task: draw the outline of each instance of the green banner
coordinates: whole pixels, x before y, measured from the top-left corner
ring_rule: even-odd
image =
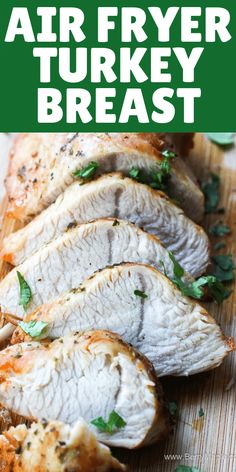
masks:
[[[169,131],[173,132],[192,131],[222,132],[234,131],[236,127],[235,111],[236,105],[236,69],[235,65],[236,51],[236,5],[232,0],[176,1],[109,1],[59,0],[55,2],[28,0],[4,0],[0,7],[0,52],[1,76],[0,99],[0,131],[98,131]]]

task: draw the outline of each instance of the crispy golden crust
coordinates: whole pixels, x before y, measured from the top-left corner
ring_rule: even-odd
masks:
[[[111,470],[126,470],[126,468],[111,456],[110,450],[106,447],[99,444],[94,435],[88,429],[83,420],[79,420],[75,426],[71,428],[64,424],[56,421],[48,422],[40,422],[32,424],[28,430],[25,425],[21,425],[15,428],[11,428],[0,436],[0,472],[73,472],[78,471],[89,472],[93,471],[105,472]]]

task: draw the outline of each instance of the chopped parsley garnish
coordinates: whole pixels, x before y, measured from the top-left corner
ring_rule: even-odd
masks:
[[[229,227],[229,226],[222,224],[216,224],[212,226],[211,226],[209,230],[209,233],[215,236],[223,236],[230,233],[231,231]]]
[[[20,288],[20,296],[19,305],[22,305],[25,311],[26,311],[29,304],[32,299],[32,294],[31,289],[26,281],[22,275],[19,271],[17,271],[17,275]]]
[[[130,170],[129,174],[129,178],[130,177],[135,180],[141,183],[147,183],[148,185],[148,176],[145,176],[143,171],[140,169],[134,167]]]
[[[120,222],[118,220],[114,220],[113,224],[111,225],[115,227],[116,226],[120,225]]]
[[[184,270],[176,260],[173,254],[169,251],[169,256],[173,264],[173,270],[174,276],[171,280],[179,289],[183,295],[199,300],[203,298],[205,294],[204,287],[207,287],[208,292],[213,299],[218,303],[223,302],[231,293],[227,290],[218,278],[214,275],[209,275],[203,276],[196,280],[192,282],[188,282],[183,280]]]
[[[144,299],[148,298],[148,296],[145,292],[138,290],[134,290],[134,295],[137,296],[138,296]]]
[[[168,405],[168,409],[170,413],[172,416],[176,416],[178,409],[177,404],[174,402],[169,402]]]
[[[213,213],[216,209],[219,203],[220,195],[220,179],[218,175],[211,173],[207,181],[202,183],[201,187],[205,197],[205,213]]]
[[[78,178],[80,178],[84,180],[88,180],[91,179],[99,167],[99,163],[93,161],[90,163],[85,167],[81,169],[74,172],[73,175]]]
[[[136,168],[132,168],[129,173],[129,176],[134,179],[137,180],[139,179],[139,176],[140,170]]]
[[[151,187],[156,189],[163,190],[167,190],[167,186],[170,175],[171,169],[171,165],[170,160],[174,158],[176,155],[175,153],[171,151],[166,150],[162,152],[163,160],[160,166],[160,170],[152,172],[151,174],[151,178],[152,182],[150,184]]]
[[[144,183],[151,186],[152,188],[166,191],[168,182],[170,175],[171,169],[171,165],[170,160],[176,156],[174,152],[166,150],[162,152],[163,159],[160,165],[158,170],[154,170],[149,173],[144,173],[144,171],[140,169],[134,167],[130,170],[129,175],[132,179],[136,180],[139,182]]]
[[[163,157],[168,159],[176,157],[176,153],[173,151],[168,150],[164,150],[162,153],[162,155]]]
[[[214,250],[216,250],[216,251],[221,249],[225,247],[226,245],[226,243],[224,242],[219,242],[214,245]]]
[[[219,281],[224,282],[229,282],[233,280],[234,280],[234,272],[235,268],[234,263],[232,257],[233,256],[229,254],[227,255],[217,255],[212,258],[214,264],[212,272],[213,274]]]
[[[200,418],[204,416],[204,412],[202,408],[203,407],[200,408],[198,413],[199,417]]]
[[[176,467],[175,472],[201,472],[200,470],[194,467],[183,465],[181,465]]]
[[[213,276],[212,277],[212,281],[210,281],[210,277],[212,276],[208,276],[209,277],[208,288],[209,293],[212,298],[219,304],[221,303],[230,296],[231,292],[231,291],[226,289],[224,285],[222,283],[217,277]]]
[[[234,143],[234,133],[206,133],[206,136],[212,141],[220,145],[225,146],[230,145]]]
[[[163,270],[164,275],[168,278],[168,274],[167,274],[165,266],[163,261],[161,260],[160,259],[159,263],[161,266]]]
[[[124,420],[118,413],[113,410],[110,414],[107,422],[101,417],[95,418],[95,419],[91,421],[91,424],[97,427],[100,431],[112,434],[116,431],[113,430],[124,428],[126,426],[126,422]]]
[[[32,320],[28,322],[22,322],[24,321],[19,322],[19,325],[24,332],[29,335],[33,338],[39,338],[43,335],[44,335],[48,325],[48,323],[41,321]]]

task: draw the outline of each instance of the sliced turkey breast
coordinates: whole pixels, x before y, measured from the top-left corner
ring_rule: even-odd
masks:
[[[47,327],[43,337],[57,338],[72,331],[88,330],[94,328],[111,330],[121,335],[124,340],[133,345],[149,358],[153,365],[158,376],[169,375],[188,375],[193,374],[217,367],[232,349],[231,340],[227,340],[214,320],[201,305],[186,297],[165,277],[155,269],[144,265],[131,263],[105,269],[89,278],[76,290],[70,291],[50,304],[46,304],[40,307],[33,313],[25,317],[25,323],[34,320],[47,322]],[[16,328],[12,342],[20,342],[30,339],[21,328]]]
[[[35,214],[36,207],[39,213],[48,203],[41,201],[46,197],[45,193],[47,188],[47,183],[50,178],[51,169],[56,155],[57,155],[66,138],[66,134],[44,133],[24,133],[17,136],[10,153],[8,173],[5,182],[6,189],[9,200],[9,207],[7,211],[8,216],[13,217],[23,222],[32,218]]]
[[[162,392],[152,367],[148,360],[128,345],[123,342],[118,336],[107,331],[94,331],[81,334],[69,335],[46,345],[35,342],[29,343],[24,343],[9,347],[0,353],[0,401],[2,405],[27,418],[38,419],[57,420],[73,425],[81,416],[87,421],[99,440],[113,446],[132,448],[151,443],[163,438],[169,429],[168,419],[166,419],[162,398]],[[118,415],[120,422],[114,422],[113,428],[107,432],[106,428],[100,428],[90,422],[102,418],[106,423],[112,412]]]
[[[156,238],[131,224],[120,220],[110,219],[101,219],[90,223],[84,224],[70,230],[63,235],[40,250],[15,269],[8,273],[6,277],[0,282],[0,304],[2,313],[11,313],[21,317],[25,314],[23,307],[19,305],[20,293],[17,271],[26,281],[32,291],[32,299],[28,306],[28,313],[45,302],[52,301],[64,292],[78,286],[86,278],[98,270],[108,266],[125,262],[142,262],[155,267],[163,271],[162,261],[168,275],[173,276],[173,266],[168,253]]]
[[[76,422],[73,427],[57,421],[44,421],[32,424],[28,429],[25,425],[20,425],[16,427],[12,427],[0,436],[0,472],[73,472],[77,471],[90,472],[107,472],[111,470],[126,470],[125,466],[119,463],[112,455],[108,447],[98,443],[96,437],[88,428],[85,422],[81,419]]]
[[[174,204],[161,192],[155,191],[149,187],[117,174],[110,174],[82,186],[77,182],[71,185],[63,194],[58,197],[57,201],[24,228],[11,235],[4,240],[1,255],[6,260],[14,265],[18,265],[42,246],[58,236],[75,223],[82,223],[99,217],[115,217],[131,221],[146,231],[156,235],[175,256],[187,272],[196,277],[204,272],[209,262],[209,240],[203,229],[198,226],[185,216],[182,210]]]
[[[164,142],[160,140],[158,134],[130,133],[91,133],[37,134],[33,133],[21,135],[17,140],[12,150],[8,175],[6,181],[6,187],[10,203],[8,214],[23,221],[27,221],[40,212],[56,199],[75,178],[74,173],[94,162],[98,165],[96,175],[119,170],[127,176],[133,167],[143,171],[147,174],[159,171],[163,158],[163,153],[166,148]],[[203,216],[204,196],[195,181],[182,171],[180,159],[176,157],[172,161],[170,178],[168,187],[170,195],[179,200],[180,204],[188,215],[197,221]]]

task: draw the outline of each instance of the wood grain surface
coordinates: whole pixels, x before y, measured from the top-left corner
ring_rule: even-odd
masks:
[[[177,465],[183,464],[196,467],[202,472],[236,472],[236,354],[232,353],[226,360],[221,367],[213,371],[188,378],[166,378],[161,380],[168,400],[176,402],[178,409],[178,415],[173,433],[167,442],[133,452],[121,450],[113,452],[129,465],[129,470],[133,472],[173,472]],[[236,149],[234,148],[224,151],[208,141],[200,133],[195,140],[195,146],[189,158],[199,178],[203,178],[210,170],[221,176],[221,198],[220,207],[225,207],[225,214],[213,214],[207,216],[204,221],[204,226],[206,230],[212,223],[220,220],[229,225],[232,231],[230,235],[219,239],[226,242],[226,248],[221,250],[220,253],[231,253],[235,257],[236,245]],[[217,319],[226,335],[236,337],[236,295],[235,286],[232,286],[233,292],[229,299],[219,306],[214,303],[207,304],[210,313]],[[0,239],[16,229],[15,222],[2,217]],[[0,266],[0,274],[2,278],[10,268],[5,263]],[[1,213],[3,216],[7,204],[5,199],[1,206]],[[199,408],[204,410],[204,416],[199,418]],[[20,418],[13,417],[14,423]],[[4,424],[0,422],[0,428]],[[214,238],[212,242],[217,242]]]

